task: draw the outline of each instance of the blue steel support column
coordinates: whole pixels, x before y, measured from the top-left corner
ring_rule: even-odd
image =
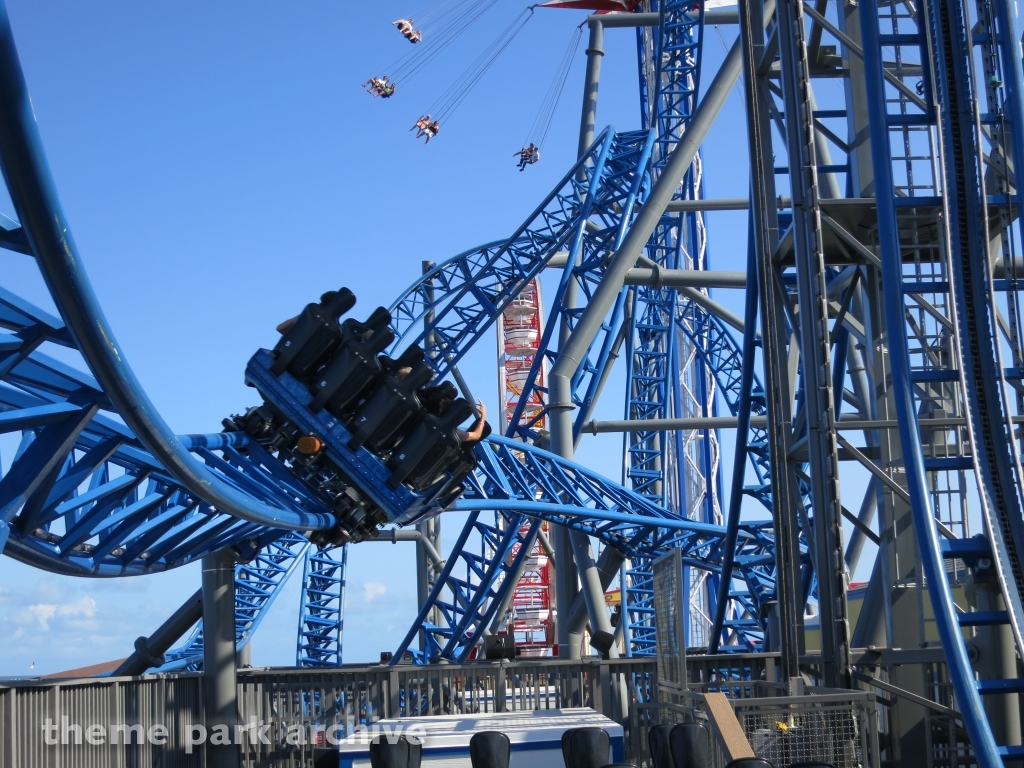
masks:
[[[309,546],[305,555],[296,658],[296,665],[306,667],[335,667],[343,664],[343,631],[348,543],[339,548],[316,549]]]
[[[753,389],[755,357],[757,343],[758,281],[758,262],[754,248],[753,219],[752,214],[748,219],[748,253],[742,357],[743,362],[733,467],[722,567],[715,608],[713,627],[709,638],[708,653],[713,654],[718,652],[731,591],[736,539],[738,534],[743,495]]]
[[[23,231],[48,286],[77,345],[106,393],[125,421],[161,464],[168,468],[186,488],[227,513],[249,521],[280,528],[326,528],[335,524],[333,515],[286,509],[245,495],[195,461],[154,408],[122,354],[82,266],[82,261],[54,186],[17,55],[6,7],[0,4],[0,164]]]
[[[889,354],[892,371],[892,390],[898,415],[900,436],[904,456],[907,485],[922,563],[929,586],[936,623],[946,657],[948,670],[976,758],[983,768],[1002,766],[1002,759],[985,715],[962,637],[952,593],[946,576],[938,534],[931,507],[921,439],[915,406],[907,337],[902,331],[906,323],[902,297],[891,296],[884,303],[889,335]],[[903,282],[900,241],[892,192],[894,187],[889,139],[882,55],[878,30],[878,8],[876,0],[860,0],[865,72],[868,88],[868,107],[871,124],[873,168],[877,193],[879,243],[885,284],[897,291]]]

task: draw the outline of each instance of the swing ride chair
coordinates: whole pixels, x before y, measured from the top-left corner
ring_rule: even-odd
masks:
[[[464,2],[435,12],[433,18],[426,17],[417,30],[413,19],[404,17],[391,22],[404,37],[415,44],[424,39],[424,29],[434,29],[428,43],[405,55],[386,69],[391,75],[370,78],[364,85],[373,97],[390,98],[400,78],[405,86],[464,32],[478,20],[497,0],[464,7]],[[441,125],[454,113],[497,60],[524,28],[533,15],[537,5],[530,5],[523,10],[484,50],[410,130],[416,131],[415,138],[426,137],[425,145],[438,134]],[[561,60],[530,131],[530,136],[539,136],[539,141],[523,143],[523,149],[516,153],[522,160],[521,170],[537,162],[568,76],[582,33],[583,23],[577,29]],[[527,152],[527,144],[534,148]]]
[[[391,23],[397,27],[399,32],[409,41],[414,44],[420,42],[423,36],[421,31],[414,29],[414,19],[400,19]]]

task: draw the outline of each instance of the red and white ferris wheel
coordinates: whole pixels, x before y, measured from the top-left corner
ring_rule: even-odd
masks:
[[[502,405],[502,428],[504,433],[517,409],[531,369],[537,357],[543,326],[540,282],[535,278],[527,286],[497,319],[499,401]],[[538,539],[514,590],[511,604],[512,616],[509,627],[524,658],[547,656],[554,643],[552,613],[551,566],[546,551]],[[540,391],[544,386],[546,372],[542,366],[520,417],[520,424],[532,424],[533,429],[540,430],[545,428],[544,403]],[[546,522],[543,529],[547,532]]]

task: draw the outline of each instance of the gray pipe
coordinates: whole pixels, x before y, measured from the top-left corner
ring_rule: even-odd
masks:
[[[820,197],[836,199],[842,197],[835,174],[830,172],[826,173],[820,172],[818,181]],[[828,140],[817,128],[812,126],[815,151],[819,165],[832,166],[832,160]],[[813,89],[808,79],[809,107],[813,114],[817,107]]]
[[[656,264],[652,267],[635,267],[628,270],[624,280],[624,285],[641,285],[657,287],[736,288],[746,288],[747,278],[745,272],[669,269],[659,268]]]
[[[699,417],[656,419],[644,419],[593,421],[588,422],[581,428],[581,433],[600,434],[612,433],[687,430],[720,429],[736,428],[738,424],[738,417],[726,416],[718,417]],[[751,416],[751,425],[763,428],[768,424],[765,416]]]
[[[744,320],[705,294],[694,288],[687,286],[678,287],[678,292],[703,308],[708,312],[718,317],[724,322],[743,334],[745,327]]]
[[[592,24],[596,22],[601,24],[606,28],[630,28],[660,25],[660,13],[633,13],[631,14],[621,14],[595,15],[588,17],[588,22]],[[738,10],[734,8],[721,8],[705,10],[705,25],[734,24],[738,23]]]
[[[629,28],[660,25],[660,13],[653,13],[611,14],[603,15],[590,15],[587,20],[590,25],[598,24],[608,28]]]
[[[429,539],[421,530],[403,530],[392,528],[377,532],[376,536],[366,538],[363,542],[380,542],[397,543],[401,541],[411,541],[419,543],[428,559],[438,568],[443,568],[445,561]]]
[[[601,60],[604,55],[603,44],[603,25],[598,17],[589,17],[590,35],[587,51],[587,62],[585,78],[578,152],[578,157],[583,157],[593,142],[594,138],[601,66]]]
[[[144,636],[137,638],[134,645],[135,651],[127,658],[110,674],[113,677],[142,675],[148,669],[161,666],[165,660],[164,653],[202,617],[203,608],[202,589],[199,589],[191,596],[148,638]]]
[[[674,200],[667,206],[666,210],[672,212],[743,210],[747,210],[749,206],[749,198],[722,198],[718,199]]]
[[[731,48],[710,86],[707,93],[694,112],[689,128],[671,153],[662,173],[620,247],[609,264],[606,273],[568,342],[562,348],[550,375],[550,389],[551,435],[553,452],[563,456],[572,456],[572,420],[571,379],[580,365],[590,345],[615,301],[627,273],[635,264],[712,125],[741,71],[740,45],[738,40]]]
[[[233,742],[238,719],[235,632],[235,557],[228,548],[202,558],[202,582],[204,645],[203,664],[206,728],[210,734],[217,726],[226,726]],[[237,745],[214,744],[207,741],[206,764],[209,768],[240,768],[240,752]]]
[[[618,573],[626,557],[618,550],[608,545],[601,554],[596,565],[600,579],[602,592],[608,588]],[[588,622],[588,612],[586,603],[583,595],[578,595],[573,603],[568,622],[570,632],[578,634],[582,632]]]
[[[586,613],[589,618],[592,630],[591,635],[591,646],[599,651],[606,658],[617,658],[618,650],[614,644],[614,636],[604,598],[604,592],[597,566],[594,560],[589,537],[582,531],[570,530],[569,535],[574,556],[579,570],[581,585],[581,592],[586,604]]]
[[[550,565],[553,569],[557,569],[557,564],[555,554],[552,545],[543,530],[539,530],[538,534],[538,538],[546,555],[549,559]]]

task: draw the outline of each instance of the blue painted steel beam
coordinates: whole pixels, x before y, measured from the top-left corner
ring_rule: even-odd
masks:
[[[644,285],[632,291],[627,350],[627,379],[625,417],[630,420],[659,419],[689,415],[679,377],[686,375],[704,401],[698,404],[703,416],[715,413],[714,395],[701,386],[708,374],[699,358],[692,370],[685,370],[676,329],[676,310],[681,298],[675,289]],[[655,143],[651,174],[657,180],[666,160],[685,132],[697,102],[703,35],[703,5],[685,0],[663,0],[653,6],[661,16],[649,49],[643,33],[638,33],[639,70],[652,73],[654,80],[653,115]],[[626,434],[626,475],[633,489],[659,503],[679,510],[680,515],[713,520],[718,479],[707,454],[717,448],[709,430],[696,443],[697,456],[690,468],[708,473],[698,479],[687,476],[682,433],[653,430]],[[647,258],[664,268],[706,268],[702,227],[693,226],[700,213],[664,214],[647,244]],[[652,656],[656,653],[651,562],[643,557],[631,560],[622,589],[624,617],[628,625],[629,655]],[[699,160],[695,162],[676,195],[702,195],[697,178]],[[706,492],[700,509],[690,509],[688,494],[693,486],[703,486]],[[686,632],[691,630],[688,601],[684,607]],[[648,93],[647,77],[641,76],[642,102]],[[648,119],[647,103],[643,104],[643,118]],[[693,574],[686,569],[687,585]]]
[[[251,561],[238,564],[235,569],[235,598],[236,646],[239,650],[248,643],[285,585],[312,548],[307,539],[297,532],[285,532],[265,544]],[[177,670],[196,671],[202,669],[203,655],[203,624],[201,620],[190,637],[180,646],[167,652],[164,665],[154,671],[165,672]]]
[[[336,667],[342,665],[342,646],[348,548],[347,544],[339,548],[307,548],[304,557],[304,566],[296,660],[296,665],[302,667]]]
[[[426,317],[428,330],[443,324],[454,348],[446,350],[455,358],[463,346],[472,344],[489,324],[476,320],[472,303],[465,327],[444,316],[463,312],[458,305],[469,301],[457,298],[504,292],[500,307],[505,307],[561,248],[567,250],[566,261],[553,304],[555,313],[548,318],[535,361],[519,399],[520,407],[510,420],[509,435],[532,441],[536,436],[533,422],[521,428],[522,407],[536,391],[546,401],[546,389],[537,386],[538,374],[545,362],[553,362],[552,333],[563,321],[572,327],[579,311],[565,308],[560,300],[574,280],[581,295],[589,297],[600,280],[609,254],[619,245],[634,206],[642,197],[653,140],[651,132],[615,134],[609,129],[603,132],[584,156],[510,240],[469,251],[435,267],[409,289],[394,306],[396,336],[413,334]],[[526,520],[522,514],[500,514],[492,525],[475,515],[468,520],[434,589],[394,657],[401,658],[421,630],[427,639],[426,661],[436,656],[453,660],[466,657],[512,586],[515,564],[495,555],[523,543],[521,535]],[[605,371],[612,358],[612,347],[622,307],[619,303],[589,351],[574,382],[573,400],[579,405],[578,429],[591,411]],[[440,374],[448,370],[448,362],[439,347],[435,364]],[[444,624],[438,627],[425,621],[436,605]],[[588,196],[586,216],[582,214],[586,190],[595,190]],[[589,233],[582,224],[591,222]]]
[[[929,485],[917,415],[907,334],[895,331],[906,327],[903,298],[884,302],[887,327],[894,330],[889,334],[889,357],[892,370],[892,386],[905,465],[907,486],[924,574],[927,580],[936,622],[958,704],[977,760],[984,768],[996,768],[1002,761],[975,684],[974,676],[957,618],[954,600],[946,575],[938,533],[930,501]],[[900,237],[894,200],[894,184],[881,45],[879,39],[879,12],[876,0],[864,0],[860,6],[872,147],[872,162],[877,194],[879,242],[884,280],[887,285],[900,286],[904,281]]]
[[[0,4],[0,164],[23,234],[76,345],[120,416],[161,465],[169,468],[183,488],[235,517],[277,528],[326,528],[335,524],[332,514],[273,505],[268,499],[247,495],[193,458],[177,439],[150,402],[118,346],[82,266],[82,261],[54,186],[17,55],[6,7]]]

